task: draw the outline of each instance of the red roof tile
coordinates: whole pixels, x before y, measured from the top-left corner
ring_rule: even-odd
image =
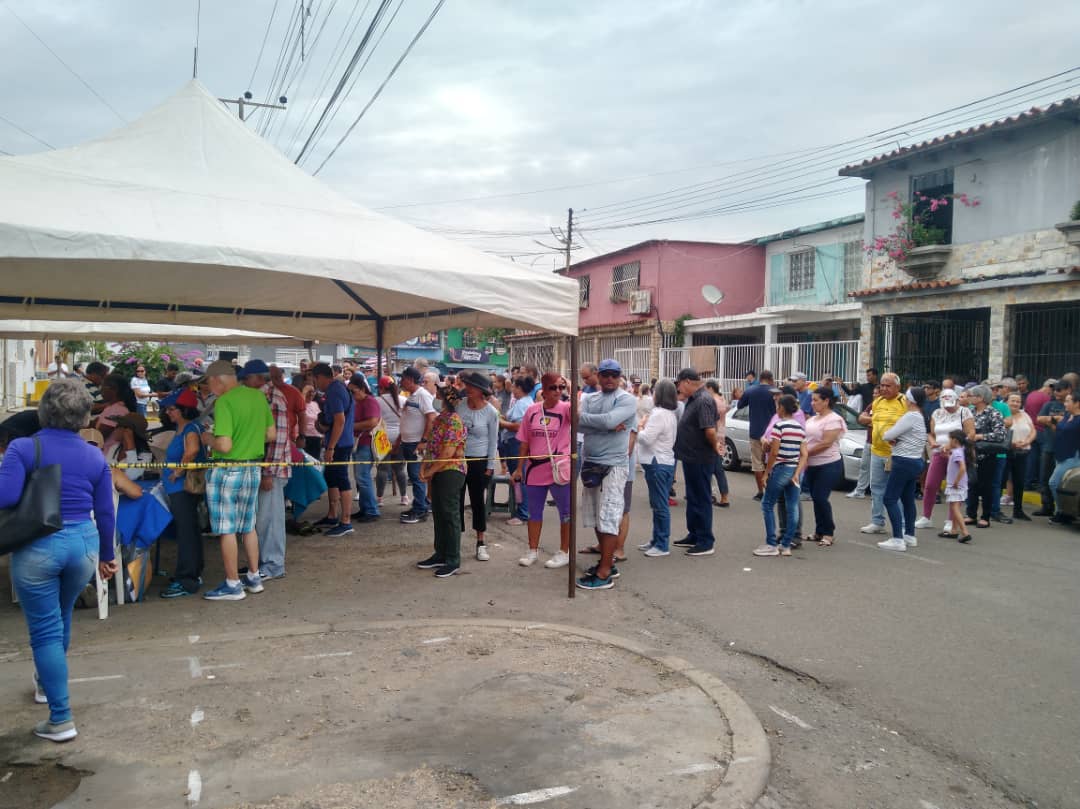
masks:
[[[869,169],[911,154],[1000,131],[1029,125],[1048,118],[1075,111],[1080,111],[1080,96],[1075,96],[1041,107],[1034,107],[1029,110],[995,121],[982,124],[894,150],[874,158],[846,166],[839,171],[840,176],[863,176]]]

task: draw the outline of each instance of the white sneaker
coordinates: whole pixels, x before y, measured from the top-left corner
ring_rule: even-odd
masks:
[[[916,521],[914,527],[917,529],[930,529],[934,528],[932,520],[924,516],[920,516]]]
[[[560,550],[555,553],[550,559],[545,562],[545,567],[551,569],[562,568],[568,566],[570,561],[569,554]]]
[[[951,520],[947,520],[943,526],[943,531],[947,533],[952,533],[953,529],[953,524]]]
[[[891,538],[877,543],[878,547],[885,550],[896,551],[906,551],[907,547],[907,543],[902,539]]]
[[[637,545],[637,549],[641,551],[647,551],[654,546],[651,541]]]
[[[526,567],[533,565],[538,559],[538,551],[529,549],[525,555],[519,559],[519,565]]]
[[[1012,497],[1007,495],[1003,495],[1000,501],[1000,505],[1005,506],[1010,506],[1014,505],[1014,501]]]
[[[652,558],[656,558],[665,557],[670,555],[670,551],[661,549],[653,546],[644,552],[644,556]]]
[[[752,553],[756,556],[766,557],[773,556],[779,556],[780,554],[778,547],[773,545],[763,544],[755,549]]]
[[[850,499],[865,499],[866,497],[865,493],[861,493],[856,490],[851,491],[845,496]]]
[[[887,532],[884,526],[872,522],[860,528],[860,532],[864,534],[886,534]]]
[[[33,675],[34,693],[34,702],[38,704],[47,704],[48,700],[46,695],[42,688],[38,677],[35,670]]]
[[[378,498],[377,496],[377,502],[380,507],[384,504],[383,496],[379,496]]]
[[[400,505],[404,506],[408,506],[410,502],[409,495],[402,495],[400,498]]]
[[[477,545],[476,552],[475,556],[478,561],[490,561],[490,555],[488,549],[486,545]]]
[[[917,547],[918,543],[917,538],[911,535],[904,535],[903,540],[908,548],[912,548]]]

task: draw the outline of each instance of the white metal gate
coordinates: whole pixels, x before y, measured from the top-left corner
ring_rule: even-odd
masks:
[[[650,382],[649,371],[650,350],[646,348],[625,348],[614,350],[614,359],[620,364],[624,376],[629,377],[635,374],[647,384]]]

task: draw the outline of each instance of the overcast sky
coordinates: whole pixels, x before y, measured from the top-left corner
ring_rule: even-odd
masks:
[[[575,207],[584,239],[578,258],[653,237],[735,241],[862,211],[861,182],[835,179],[838,166],[896,146],[879,139],[806,156],[793,153],[857,138],[1079,65],[1080,4],[1074,0],[1022,3],[1002,0],[911,2],[756,0],[590,0],[449,0],[381,96],[318,176],[362,203],[493,250],[550,265],[530,234],[565,223],[567,207]],[[196,2],[0,0],[0,116],[56,148],[73,145],[131,121],[191,79]],[[233,97],[250,88],[259,101],[281,92],[270,81],[299,0],[280,0],[255,79],[251,78],[275,0],[202,0],[199,77],[214,94]],[[293,159],[323,106],[380,0],[310,0],[303,66],[297,58],[287,78],[288,110],[276,113],[268,138]],[[393,0],[374,38],[387,31],[324,137],[317,140],[304,168],[315,170],[382,81],[430,12],[436,0],[400,0],[400,12],[387,28],[399,0]],[[1080,92],[1080,72],[1046,85],[895,135],[902,143]],[[18,155],[46,147],[0,120],[0,150]],[[17,13],[107,104],[69,73],[10,11]],[[615,225],[684,215],[693,219],[624,228]],[[366,5],[363,24],[348,38]]]

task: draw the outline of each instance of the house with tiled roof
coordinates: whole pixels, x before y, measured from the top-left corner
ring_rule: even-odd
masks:
[[[883,249],[866,261],[861,288],[848,291],[850,300],[860,302],[860,364],[898,372],[906,378],[929,379],[950,375],[972,380],[1022,372],[1035,381],[1080,368],[1080,223],[1068,223],[1080,195],[1080,96],[896,150],[839,170],[841,175],[867,180],[863,242]],[[912,209],[936,244],[904,245],[896,254],[896,229]]]

